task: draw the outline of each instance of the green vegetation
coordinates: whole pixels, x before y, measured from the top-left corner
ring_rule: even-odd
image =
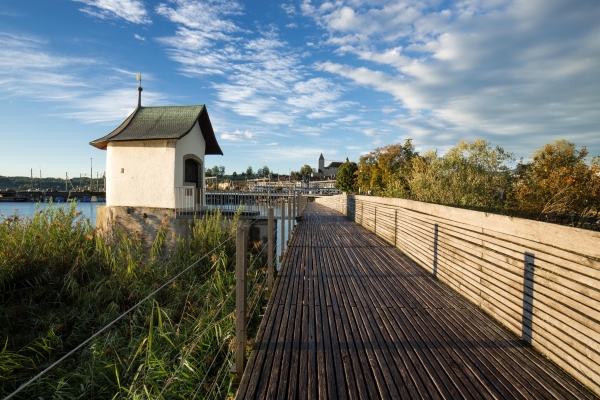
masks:
[[[515,160],[514,155],[497,146],[493,147],[486,140],[476,140],[471,143],[462,141],[441,157],[434,149],[418,155],[409,139],[403,145],[397,144],[386,146],[361,157],[356,174],[356,182],[361,192],[380,196],[395,197],[467,208],[529,218],[565,222],[582,227],[596,229],[600,228],[596,222],[600,212],[600,158],[592,158],[586,164],[587,151],[585,147],[578,151],[573,143],[563,140],[548,144],[535,151],[530,162],[519,162],[516,169],[511,170],[510,166]]]
[[[306,164],[302,166],[299,171],[299,175],[304,176],[310,176],[314,171],[312,167],[310,165]]]
[[[31,188],[44,190],[49,189],[60,191],[65,191],[65,178],[46,178],[14,177],[0,176],[0,190],[11,189],[23,191]],[[90,185],[90,181],[89,177],[85,177],[81,178],[78,177],[72,178],[67,182],[68,191],[88,189]],[[102,188],[104,185],[104,178],[95,179],[95,177],[92,181],[92,186]]]
[[[189,240],[179,240],[174,251],[167,254],[162,247],[164,237],[169,231],[166,221],[157,237],[150,261],[146,261],[138,237],[115,229],[110,240],[99,235],[88,220],[83,221],[74,208],[52,206],[29,219],[8,218],[0,223],[0,397],[4,397],[143,299],[181,271],[200,259],[196,265],[19,394],[16,398],[99,398],[183,398],[204,398],[211,392],[221,399],[227,396],[230,383],[228,371],[233,353],[234,317],[234,266],[235,240],[229,240],[238,225],[238,217],[228,220],[217,213],[196,221]],[[257,242],[250,253],[249,288],[260,289],[265,277]],[[265,303],[260,291],[249,289],[249,310],[257,310]],[[251,336],[258,325],[254,317],[249,328]]]
[[[352,162],[345,162],[339,167],[335,187],[342,192],[355,192],[357,188],[357,181],[355,173],[358,169],[357,163]]]

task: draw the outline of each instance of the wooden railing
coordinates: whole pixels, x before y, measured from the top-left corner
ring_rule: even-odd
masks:
[[[596,393],[600,395],[600,233],[546,223],[400,199],[340,195],[314,200],[340,212],[401,250],[423,268],[471,301]]]

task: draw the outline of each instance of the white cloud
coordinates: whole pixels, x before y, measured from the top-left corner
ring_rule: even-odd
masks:
[[[296,10],[294,5],[292,4],[281,4],[281,7],[287,14],[292,15],[296,13]]]
[[[231,133],[224,133],[220,135],[220,138],[224,140],[237,141],[241,141],[245,139],[250,139],[254,136],[253,133],[248,130],[244,131],[237,130]]]
[[[152,22],[149,18],[143,2],[139,0],[72,0],[86,4],[88,7],[79,10],[91,16],[103,19],[112,19],[119,18],[135,24],[148,24]]]
[[[362,131],[366,136],[373,137],[376,135],[377,131],[375,128],[370,128]]]
[[[112,122],[122,120],[133,111],[137,103],[137,94],[135,90],[135,73],[105,65],[101,60],[60,55],[47,51],[48,42],[32,36],[22,36],[0,33],[0,96],[4,98],[25,98],[32,101],[45,102],[56,105],[46,114],[66,118],[73,118],[87,123]],[[160,93],[144,93],[143,100],[144,104],[155,104],[166,101],[166,97]],[[122,89],[128,82],[132,84],[131,89]],[[152,78],[150,74],[144,78]]]
[[[322,119],[336,114],[350,103],[339,100],[343,92],[342,88],[330,79],[311,76],[311,71],[302,64],[304,55],[281,39],[276,29],[272,27],[256,32],[250,32],[239,27],[233,18],[244,11],[240,3],[213,0],[200,3],[189,0],[174,0],[167,4],[159,4],[156,12],[177,24],[175,35],[159,39],[166,47],[171,58],[179,63],[182,74],[191,77],[220,76],[220,80],[211,84],[218,98],[217,106],[231,110],[241,116],[251,117],[270,125],[293,125],[301,117],[307,119]]]
[[[146,41],[146,38],[141,36],[137,34],[134,34],[134,37],[139,40],[142,41]]]
[[[234,22],[222,17],[232,15],[239,15],[243,6],[235,1],[207,0],[202,2],[198,1],[184,0],[169,0],[173,7],[166,3],[159,4],[156,8],[157,13],[169,19],[171,22],[185,26],[186,28],[193,29],[203,32],[220,32],[233,33],[241,30]]]
[[[299,26],[295,23],[291,23],[284,26],[287,28],[296,28]]]
[[[360,117],[358,115],[354,115],[354,114],[342,118],[336,119],[336,122],[346,123],[355,121],[360,120]]]
[[[565,0],[550,3],[524,0],[471,1],[448,3],[412,1],[400,2],[343,0],[319,5],[305,0],[301,7],[303,14],[312,18],[325,30],[327,36],[321,44],[332,46],[337,53],[356,56],[356,62],[347,61],[343,64],[332,61],[317,63],[317,68],[348,79],[358,84],[392,96],[404,110],[389,123],[401,128],[402,134],[443,144],[463,138],[483,137],[516,151],[524,138],[536,138],[537,147],[555,137],[585,137],[584,144],[600,149],[600,138],[597,134],[600,116],[595,110],[600,102],[600,79],[595,79],[600,68],[600,4],[575,3]],[[381,112],[388,113],[398,111],[387,105]]]

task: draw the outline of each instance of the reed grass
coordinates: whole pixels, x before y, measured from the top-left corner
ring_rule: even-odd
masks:
[[[88,219],[84,220],[73,206],[51,206],[29,218],[10,217],[0,223],[0,397],[4,397],[151,293],[169,279],[203,256],[203,260],[90,343],[20,393],[18,398],[103,399],[118,398],[141,399],[188,399],[195,393],[198,398],[230,396],[230,379],[222,367],[231,357],[233,350],[235,296],[231,295],[235,284],[235,244],[233,239],[211,252],[217,245],[233,235],[239,223],[239,216],[227,220],[218,212],[195,220],[189,240],[179,239],[173,252],[167,253],[163,248],[165,238],[170,232],[166,223],[155,240],[150,259],[145,261],[140,238],[117,228],[109,238],[99,235]],[[249,287],[260,289],[265,276],[259,259],[249,273]],[[249,308],[260,309],[265,301],[258,290],[251,297]],[[259,246],[252,246],[252,257],[257,257]],[[251,323],[251,332],[258,326],[256,318]]]

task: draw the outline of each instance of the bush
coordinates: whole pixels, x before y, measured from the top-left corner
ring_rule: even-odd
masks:
[[[592,157],[588,166],[585,159],[588,153],[585,147],[578,151],[573,143],[563,140],[548,144],[535,151],[531,163],[518,163],[516,171],[510,169],[509,165],[515,160],[514,155],[497,146],[493,148],[488,141],[478,139],[470,143],[461,141],[443,156],[439,156],[436,150],[429,150],[421,155],[415,152],[409,139],[403,145],[397,144],[380,148],[360,158],[357,174],[357,182],[363,193],[462,207],[554,222],[565,222],[585,228],[598,229],[597,219],[600,211],[600,159]]]

